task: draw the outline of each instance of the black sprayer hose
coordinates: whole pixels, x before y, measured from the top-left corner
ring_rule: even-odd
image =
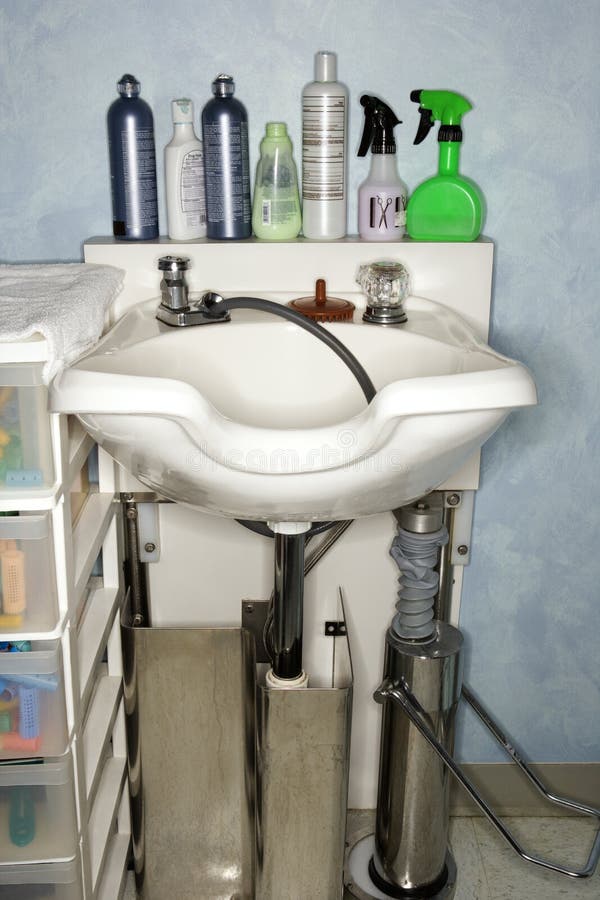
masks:
[[[312,334],[328,346],[346,365],[355,377],[359,384],[368,403],[375,397],[376,390],[370,378],[361,364],[345,345],[337,338],[322,326],[313,320],[291,308],[275,302],[259,298],[249,297],[235,297],[218,301],[211,309],[211,314],[224,310],[243,309],[249,308],[276,315],[291,321]]]
[[[345,364],[355,377],[368,403],[375,397],[376,390],[369,376],[358,360],[344,344],[326,329],[315,321],[287,306],[261,298],[247,297],[235,297],[220,300],[210,307],[210,314],[217,316],[234,309],[252,309],[276,315],[293,322],[319,339],[335,353]],[[273,533],[264,523],[236,520],[245,527],[264,536],[273,537]],[[312,526],[305,536],[318,534],[330,527],[333,523],[316,522]]]

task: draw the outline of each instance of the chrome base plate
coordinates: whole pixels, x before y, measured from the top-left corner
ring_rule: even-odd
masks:
[[[363,315],[363,321],[376,324],[385,325],[402,324],[407,321],[407,315],[402,306],[398,305],[390,307],[375,307],[368,304]]]
[[[368,873],[368,864],[374,852],[374,835],[371,829],[365,829],[353,836],[353,841],[347,846],[344,871],[345,898],[357,898],[357,900],[390,900],[390,896],[384,893],[373,884]],[[450,900],[455,896],[457,871],[454,859],[449,849],[446,855],[446,862],[448,877],[443,887],[434,894],[429,894],[425,888],[422,896],[428,900]],[[407,891],[407,897],[414,898],[421,896],[417,890]]]

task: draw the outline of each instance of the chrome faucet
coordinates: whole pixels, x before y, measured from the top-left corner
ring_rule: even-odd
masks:
[[[160,283],[161,299],[156,316],[158,320],[170,326],[185,326],[209,324],[230,320],[229,312],[222,312],[218,314],[211,308],[222,298],[217,294],[209,292],[204,294],[197,300],[190,303],[189,290],[186,281],[185,273],[190,267],[190,259],[186,257],[168,256],[160,257],[158,264],[158,270],[164,274]]]

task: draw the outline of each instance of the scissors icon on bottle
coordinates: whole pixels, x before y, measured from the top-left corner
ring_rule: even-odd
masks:
[[[388,197],[385,201],[385,206],[380,195],[377,195],[377,204],[381,210],[381,214],[378,226],[379,229],[383,227],[386,229],[388,228],[387,217],[387,210],[392,202],[392,198]]]

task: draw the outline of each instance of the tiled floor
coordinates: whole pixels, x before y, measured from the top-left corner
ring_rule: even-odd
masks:
[[[582,882],[549,872],[521,861],[496,833],[485,819],[462,817],[451,819],[450,840],[458,870],[458,880],[455,900],[555,900],[592,898],[600,900],[600,870],[592,878]],[[506,820],[506,824],[526,849],[568,865],[580,866],[584,864],[590,849],[596,825],[592,820],[585,818],[515,818]],[[125,900],[136,900],[132,881],[125,892]],[[281,897],[276,900],[310,900],[310,898]]]
[[[458,874],[456,900],[556,900],[564,898],[593,898],[600,900],[600,875],[599,871],[590,879],[580,881],[550,872],[522,861],[484,818],[454,818],[451,823],[450,840],[457,864]],[[581,867],[585,864],[593,840],[596,824],[588,818],[515,818],[506,820],[506,824],[526,850],[565,865]]]

